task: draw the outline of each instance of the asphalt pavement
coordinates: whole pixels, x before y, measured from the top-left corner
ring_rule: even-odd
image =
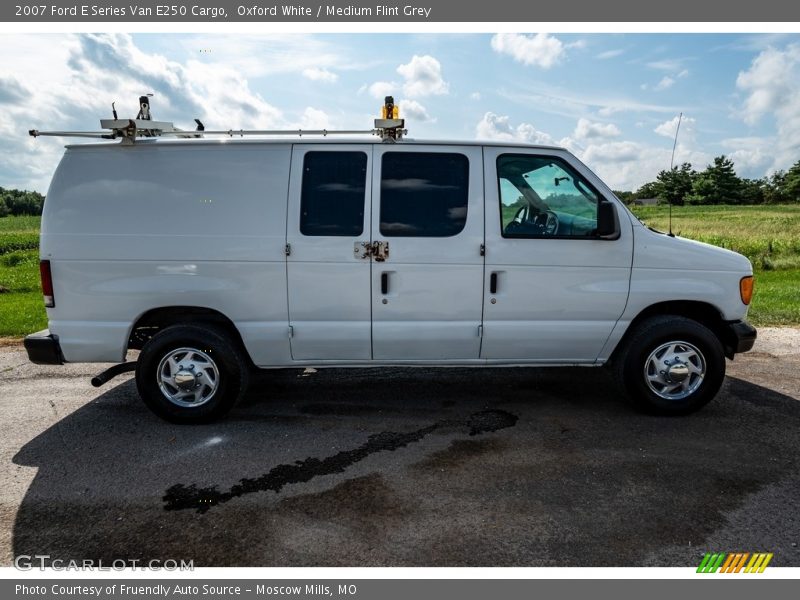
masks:
[[[633,412],[622,402],[604,369],[581,368],[280,370],[260,373],[245,401],[222,423],[182,427],[161,421],[143,407],[129,373],[95,390],[88,382],[102,365],[33,366],[19,346],[0,347],[0,461],[0,564],[9,565],[17,555],[43,555],[66,560],[193,560],[196,566],[685,566],[698,564],[705,551],[774,552],[773,566],[800,566],[800,330],[763,330],[754,351],[729,363],[729,375],[719,396],[700,413],[680,418],[652,417]]]

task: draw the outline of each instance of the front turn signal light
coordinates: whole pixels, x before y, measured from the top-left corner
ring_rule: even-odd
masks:
[[[740,296],[742,301],[745,305],[749,305],[751,301],[753,292],[754,280],[753,276],[743,277],[740,281]]]

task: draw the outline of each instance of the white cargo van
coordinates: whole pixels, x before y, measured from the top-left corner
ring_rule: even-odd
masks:
[[[46,195],[41,234],[41,272],[50,328],[25,338],[29,359],[35,363],[94,362],[124,363],[95,379],[98,384],[123,370],[136,370],[137,389],[145,403],[162,418],[180,422],[209,421],[228,412],[245,391],[252,368],[300,367],[612,365],[626,396],[638,407],[663,414],[687,414],[711,401],[724,379],[725,358],[752,348],[757,333],[745,320],[752,290],[752,268],[747,258],[730,251],[653,231],[644,226],[585,165],[565,149],[524,144],[404,140],[387,126],[370,139],[290,138],[222,140],[196,136],[158,135],[140,121],[115,122],[113,141],[68,146]],[[142,349],[135,364],[123,362],[131,349]]]

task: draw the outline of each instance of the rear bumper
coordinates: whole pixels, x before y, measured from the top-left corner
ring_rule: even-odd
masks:
[[[753,348],[757,335],[756,329],[751,325],[745,321],[735,321],[727,324],[728,332],[727,340],[729,345],[731,353],[741,353],[749,351]]]
[[[60,365],[64,363],[64,359],[58,337],[47,330],[43,330],[24,337],[24,345],[30,361],[35,364],[56,365]]]

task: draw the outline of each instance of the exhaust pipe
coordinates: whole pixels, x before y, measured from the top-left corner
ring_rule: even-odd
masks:
[[[99,387],[106,383],[113,378],[123,373],[133,371],[137,368],[137,361],[133,362],[128,362],[115,365],[97,375],[91,379],[91,385],[95,387]]]

